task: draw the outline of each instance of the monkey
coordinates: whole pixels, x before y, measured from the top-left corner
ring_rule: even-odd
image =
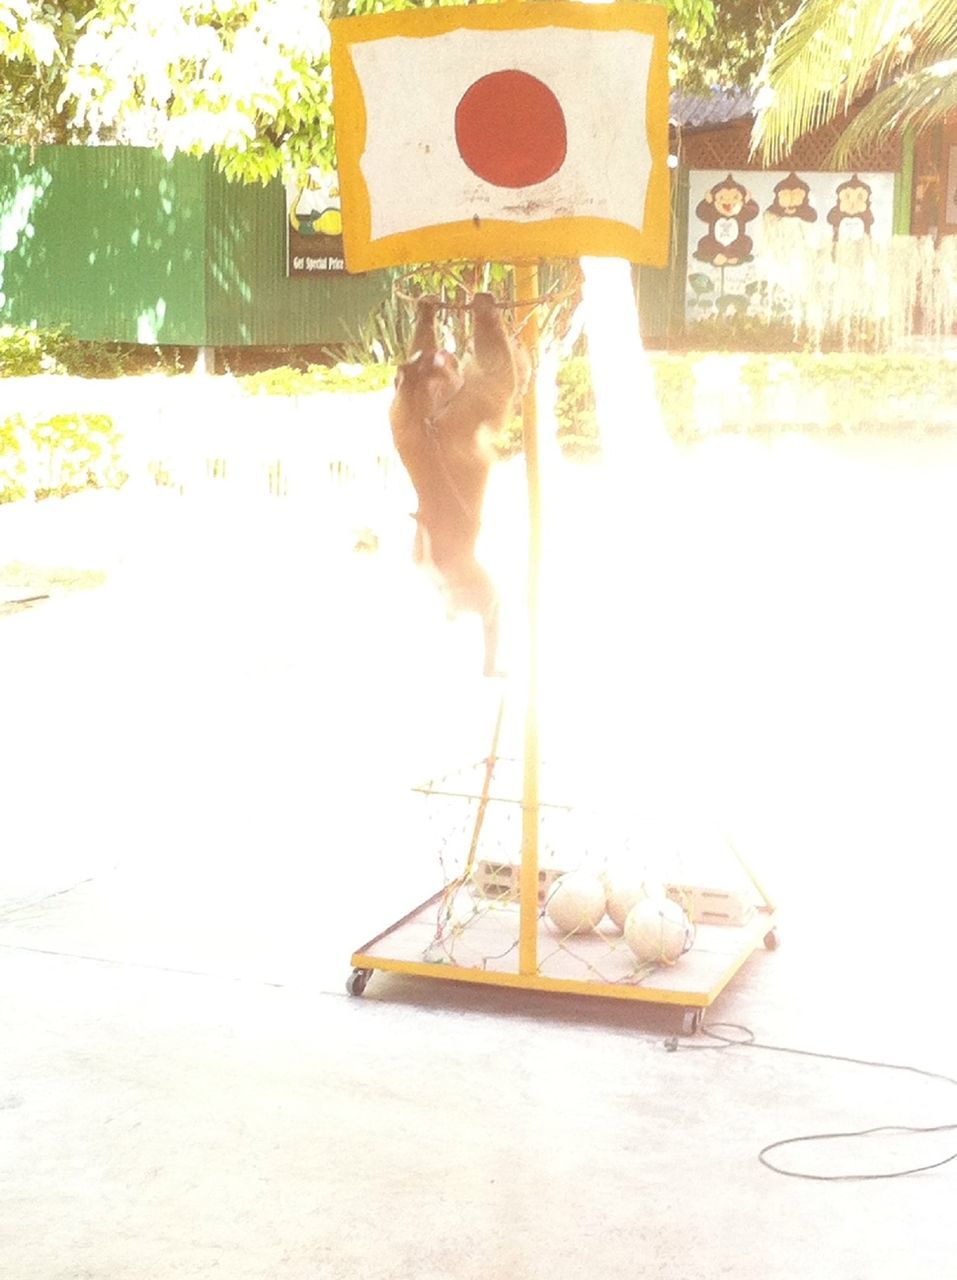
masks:
[[[808,223],[816,221],[818,215],[810,201],[810,186],[792,170],[787,176],[775,185],[773,202],[767,207],[766,212],[781,218],[796,218]]]
[[[826,216],[833,231],[833,243],[862,240],[871,235],[874,217],[871,207],[872,188],[855,174],[837,186],[835,194],[835,204]]]
[[[462,365],[453,354],[436,349],[435,316],[441,304],[432,295],[419,299],[411,353],[398,370],[389,417],[396,449],[417,493],[416,530],[412,559],[435,575],[453,613],[462,610],[479,614],[484,634],[484,676],[498,675],[499,598],[491,578],[474,556],[481,523],[481,513],[493,452],[490,438],[501,429],[514,403],[517,385],[513,348],[492,295],[480,292],[473,299],[472,353]]]
[[[759,208],[746,189],[728,173],[727,178],[713,186],[695,208],[696,216],[707,224],[707,232],[699,241],[693,256],[697,259],[718,266],[734,266],[751,260],[753,244],[745,226],[758,215]]]

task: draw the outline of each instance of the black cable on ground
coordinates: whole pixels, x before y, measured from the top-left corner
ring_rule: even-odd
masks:
[[[939,1168],[957,1159],[957,1151],[936,1162],[895,1171],[849,1174],[820,1174],[787,1169],[771,1161],[767,1154],[780,1148],[806,1143],[861,1138],[881,1133],[906,1133],[925,1134],[957,1131],[957,1122],[924,1127],[901,1125],[887,1125],[856,1131],[811,1134],[786,1138],[770,1143],[760,1150],[757,1157],[765,1167],[783,1176],[807,1180],[831,1182],[884,1180],[908,1176]],[[728,1023],[714,1023],[703,1027],[701,1034],[717,1042],[711,1045],[679,1043],[677,1037],[671,1037],[665,1043],[666,1050],[721,1050],[738,1046],[875,1068],[905,1072],[957,1086],[957,1079],[944,1074],[906,1064],[900,1064],[759,1042],[750,1029],[740,1024]],[[742,1033],[740,1037],[719,1034],[718,1028]]]

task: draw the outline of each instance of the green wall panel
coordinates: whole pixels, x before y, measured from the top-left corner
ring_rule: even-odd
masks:
[[[355,333],[363,319],[387,296],[390,282],[387,273],[291,280],[285,274],[285,205],[282,184],[248,188],[226,182],[210,160],[179,156],[168,161],[158,152],[136,148],[40,147],[32,159],[27,148],[0,148],[0,322],[66,328],[80,339],[187,345],[289,345],[340,341]]]
[[[341,341],[357,333],[360,325],[388,294],[391,279],[385,271],[354,277],[343,274],[326,274],[307,279],[291,279],[286,276],[285,196],[282,184],[277,181],[264,188],[230,183],[209,166],[207,237],[209,271],[207,284],[210,345],[254,344],[289,345]]]
[[[77,337],[131,342],[192,344],[202,342],[205,322],[204,271],[204,175],[200,163],[183,156],[168,162],[152,151],[127,148],[40,147],[31,163],[28,151],[0,150],[0,317],[13,322],[68,327]]]

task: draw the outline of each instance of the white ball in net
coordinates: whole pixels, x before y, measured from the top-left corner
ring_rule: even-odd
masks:
[[[673,964],[693,943],[694,929],[681,905],[665,897],[640,900],[629,912],[624,925],[624,933],[627,944],[641,963],[656,963]]]
[[[599,877],[585,871],[575,871],[559,876],[554,882],[546,899],[545,910],[547,917],[560,932],[567,934],[589,931],[596,927],[603,917],[606,907],[605,889]]]
[[[666,895],[662,884],[631,876],[611,873],[606,880],[607,896],[607,913],[619,930],[623,930],[628,914],[638,902],[650,898],[660,899]]]

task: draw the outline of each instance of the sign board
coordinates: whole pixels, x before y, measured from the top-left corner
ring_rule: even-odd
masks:
[[[571,0],[539,0],[526,4],[441,7],[339,19],[331,22],[334,105],[346,258],[349,270],[455,259],[516,261],[555,256],[607,255],[660,265],[666,263],[669,227],[667,21],[664,7],[629,3],[588,5]]]
[[[753,314],[789,316],[793,313],[795,300],[817,281],[823,259],[835,258],[834,250],[889,242],[893,229],[894,173],[868,173],[698,170],[690,172],[689,185],[687,269],[685,279],[685,314],[688,322]]]
[[[305,180],[298,181],[290,177],[285,181],[286,202],[287,276],[307,278],[319,275],[344,273],[346,269],[343,249],[342,218],[337,176],[324,174],[318,168],[310,169]]]

